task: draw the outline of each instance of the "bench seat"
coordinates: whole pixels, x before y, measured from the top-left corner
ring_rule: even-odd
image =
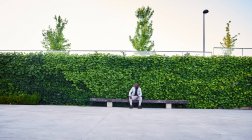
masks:
[[[172,104],[188,104],[188,101],[184,100],[144,100],[143,98],[142,103],[147,103],[162,104],[166,104],[166,108],[172,108]],[[113,99],[97,98],[90,98],[90,101],[93,102],[105,102],[107,103],[107,107],[112,107],[113,105],[111,104],[116,103],[127,103],[130,101],[127,99]],[[138,102],[137,100],[133,100],[133,102]]]

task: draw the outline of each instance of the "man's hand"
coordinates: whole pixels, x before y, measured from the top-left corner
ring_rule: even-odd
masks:
[[[129,96],[129,99],[132,99],[132,96]]]

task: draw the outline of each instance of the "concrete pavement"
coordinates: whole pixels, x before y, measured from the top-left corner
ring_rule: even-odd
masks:
[[[155,108],[131,109],[120,107],[109,108],[103,107],[61,106],[47,105],[0,105],[0,140],[131,140],[170,140],[248,140],[252,140],[252,110],[214,110],[192,109],[167,109]]]

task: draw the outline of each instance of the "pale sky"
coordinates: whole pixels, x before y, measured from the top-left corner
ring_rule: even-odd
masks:
[[[69,20],[64,33],[66,38],[70,40],[72,50],[85,50],[89,49],[96,50],[134,50],[129,39],[129,35],[134,36],[137,20],[135,16],[135,11],[140,7],[145,6],[149,6],[154,10],[154,14],[152,18],[154,31],[152,39],[155,43],[154,49],[157,51],[170,51],[174,50],[183,51],[202,51],[203,45],[203,15],[202,11],[207,8],[209,12],[206,16],[206,51],[212,51],[214,47],[218,47],[226,33],[225,31],[226,23],[231,19],[231,34],[234,35],[240,32],[236,46],[238,48],[252,48],[251,44],[252,34],[252,0],[0,0],[0,50],[8,50],[13,49],[24,50],[33,50],[35,49],[44,50],[41,43],[43,39],[42,34],[42,29],[48,29],[48,26],[55,27],[54,15],[58,15]]]

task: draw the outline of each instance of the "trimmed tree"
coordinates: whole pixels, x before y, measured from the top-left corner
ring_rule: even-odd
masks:
[[[64,51],[71,48],[70,47],[71,43],[68,43],[68,40],[64,37],[63,30],[65,29],[65,25],[69,22],[65,19],[62,19],[59,15],[57,18],[56,14],[54,18],[56,22],[56,27],[57,28],[53,29],[49,26],[49,28],[48,30],[44,30],[43,29],[42,34],[44,38],[42,42],[44,48],[46,48],[48,50],[59,50]]]
[[[151,51],[154,46],[154,41],[152,41],[150,40],[153,32],[152,23],[152,21],[150,20],[154,12],[150,7],[141,7],[143,8],[138,8],[136,12],[136,17],[138,18],[136,31],[135,32],[135,36],[132,38],[130,35],[129,38],[134,48],[139,51]]]

